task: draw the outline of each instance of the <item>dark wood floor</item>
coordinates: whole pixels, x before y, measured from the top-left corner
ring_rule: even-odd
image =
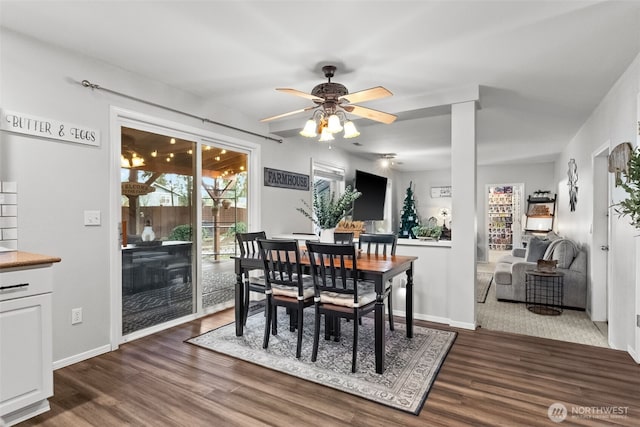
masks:
[[[561,425],[640,425],[640,368],[625,352],[480,329],[476,331],[457,330],[458,336],[418,417],[340,392],[188,344],[182,341],[234,320],[233,312],[228,310],[121,346],[119,350],[55,371],[55,395],[50,401],[52,410],[21,425],[64,426],[111,426],[134,425],[172,426],[251,426],[264,425],[293,426],[413,426],[464,425],[547,426],[554,425],[547,416],[548,407],[555,402],[566,404],[570,415]],[[607,407],[628,407],[627,417],[617,419],[583,419],[571,415],[572,407]],[[415,322],[428,327],[447,329],[443,325]]]

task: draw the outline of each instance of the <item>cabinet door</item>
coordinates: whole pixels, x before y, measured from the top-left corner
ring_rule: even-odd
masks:
[[[52,330],[51,326],[52,312],[52,293],[38,295],[8,300],[0,302],[0,415],[4,415],[50,397],[53,393],[52,354]]]

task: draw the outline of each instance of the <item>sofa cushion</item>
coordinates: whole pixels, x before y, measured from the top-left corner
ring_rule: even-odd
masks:
[[[548,246],[550,245],[551,241],[546,239],[541,239],[537,237],[532,237],[527,245],[525,257],[525,261],[530,262],[537,262],[537,260],[542,259]]]
[[[495,283],[502,285],[511,285],[512,280],[511,267],[511,263],[497,263],[495,268],[494,273],[493,279]]]
[[[578,252],[576,245],[571,240],[565,239],[559,239],[552,242],[547,249],[544,255],[544,259],[549,260],[558,260],[557,268],[568,269],[571,265]]]
[[[504,255],[497,260],[497,263],[501,263],[512,264],[515,262],[519,262],[524,261],[524,258],[511,255]]]

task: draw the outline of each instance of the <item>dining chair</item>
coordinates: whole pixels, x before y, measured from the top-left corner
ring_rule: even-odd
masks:
[[[354,233],[352,232],[334,232],[334,243],[339,244],[353,244]]]
[[[264,262],[264,274],[266,289],[266,317],[263,344],[263,348],[267,349],[272,327],[273,334],[277,336],[277,307],[284,306],[290,313],[290,323],[294,319],[297,332],[296,358],[300,358],[303,333],[304,308],[313,305],[314,291],[312,277],[303,275],[298,245],[296,240],[267,240],[259,239],[258,244],[261,256]]]
[[[315,315],[314,334],[312,357],[313,362],[317,361],[319,342],[320,324],[321,316],[325,315],[325,329],[327,324],[326,319],[338,319],[345,318],[353,321],[352,366],[351,371],[356,373],[357,357],[359,320],[365,315],[374,310],[376,301],[376,293],[373,283],[358,280],[357,259],[354,245],[345,245],[322,243],[318,243],[307,241],[306,244],[309,255],[311,273],[313,278]]]
[[[391,257],[396,254],[397,238],[396,234],[360,234],[358,241],[358,249],[363,252],[369,254],[381,255],[386,256],[388,253]],[[392,295],[392,287],[393,283],[391,279],[387,284],[386,291],[388,294],[387,303],[388,301],[388,314],[390,330],[394,330]]]
[[[241,257],[258,257],[259,255],[258,239],[266,239],[266,234],[263,230],[258,232],[236,233],[236,239],[238,243]],[[249,309],[250,295],[250,291],[266,294],[265,293],[266,286],[262,277],[249,277],[248,271],[244,281],[243,324],[246,325]]]

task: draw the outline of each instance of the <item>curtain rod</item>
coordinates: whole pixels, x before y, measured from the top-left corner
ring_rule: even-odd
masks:
[[[103,87],[97,84],[92,83],[87,80],[82,80],[82,86],[93,89],[97,89],[140,102],[176,113],[202,121],[204,123],[212,124],[241,132],[262,138],[280,143],[284,141],[283,140],[264,135],[240,128],[215,121],[189,113],[169,107],[132,96]]]

